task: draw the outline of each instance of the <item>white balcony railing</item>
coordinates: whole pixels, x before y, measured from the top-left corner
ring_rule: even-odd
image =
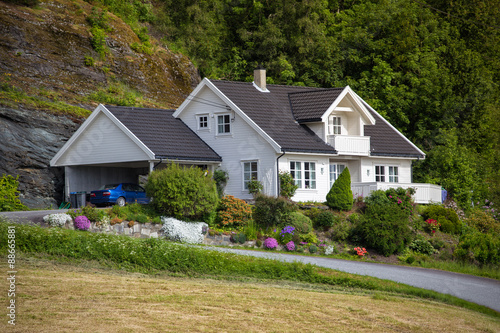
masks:
[[[353,155],[368,156],[370,152],[370,137],[366,136],[359,136],[337,135],[329,135],[327,139],[329,144],[336,149],[339,154],[348,154]]]
[[[373,182],[371,183],[351,183],[351,187],[354,197],[362,196],[365,197],[370,195],[370,193],[376,190],[386,190],[390,188],[396,188],[400,187],[405,188],[414,188],[416,191],[413,197],[414,201],[419,204],[442,203],[442,197],[441,186],[432,184],[420,183],[389,183]]]

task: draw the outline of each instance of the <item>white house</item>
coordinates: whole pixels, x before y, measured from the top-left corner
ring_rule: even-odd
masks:
[[[223,159],[220,168],[229,172],[229,181],[226,188],[227,193],[243,199],[252,198],[247,189],[247,182],[253,178],[262,182],[266,195],[278,195],[278,175],[280,171],[290,171],[299,187],[293,201],[324,201],[331,186],[345,167],[350,169],[353,194],[357,196],[367,196],[372,190],[402,187],[412,187],[416,189],[415,200],[420,203],[441,202],[441,188],[437,185],[412,183],[412,161],[425,158],[425,154],[398,131],[348,87],[331,89],[275,85],[266,85],[265,70],[256,69],[253,83],[235,82],[204,79],[176,111],[173,116],[180,119],[189,127]]]
[[[204,79],[176,111],[105,106],[100,105],[62,148],[51,161],[51,166],[64,166],[66,170],[66,194],[75,191],[90,191],[105,182],[132,181],[140,174],[146,174],[165,161],[173,161],[188,165],[201,165],[212,170],[217,167],[228,172],[229,178],[225,193],[244,199],[252,198],[247,189],[248,180],[260,180],[264,186],[264,193],[275,196],[279,193],[279,171],[290,171],[299,187],[293,201],[324,201],[331,186],[345,167],[350,169],[353,195],[366,197],[372,190],[402,187],[416,189],[415,200],[420,203],[441,202],[441,187],[436,185],[412,183],[412,161],[425,158],[425,154],[399,132],[348,87],[329,89],[276,85],[266,85],[265,70],[257,69],[253,83],[224,81]]]

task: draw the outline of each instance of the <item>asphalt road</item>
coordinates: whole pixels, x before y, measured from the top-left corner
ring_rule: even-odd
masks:
[[[370,276],[402,283],[420,288],[432,290],[445,294],[449,294],[465,300],[485,306],[500,312],[500,281],[491,279],[462,274],[430,269],[363,262],[326,258],[306,256],[301,256],[277,253],[243,250],[224,248],[209,247],[209,249],[243,255],[273,259],[288,262],[297,262],[308,263],[323,267],[360,275]]]

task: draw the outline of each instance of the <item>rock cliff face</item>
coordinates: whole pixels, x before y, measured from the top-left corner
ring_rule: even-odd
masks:
[[[0,108],[0,174],[19,175],[21,201],[30,208],[46,208],[51,206],[56,207],[58,203],[62,201],[62,197],[64,185],[64,173],[60,168],[50,168],[49,163],[52,158],[77,128],[79,124],[66,117],[51,115],[40,111],[20,110]]]
[[[91,26],[88,19],[93,10],[92,4],[82,0],[41,0],[36,7],[26,7],[0,2],[0,174],[19,175],[21,201],[30,208],[44,208],[57,205],[62,201],[64,180],[63,170],[49,167],[50,160],[84,120],[70,116],[59,110],[57,115],[43,103],[28,103],[15,95],[20,94],[50,102],[63,102],[92,111],[100,102],[113,104],[96,96],[96,92],[115,93],[114,89],[123,87],[132,89],[140,95],[141,106],[176,108],[183,101],[200,80],[196,69],[187,57],[172,52],[162,43],[152,37],[147,50],[131,46],[143,44],[136,33],[117,16],[108,13],[104,56],[97,53],[92,45]]]

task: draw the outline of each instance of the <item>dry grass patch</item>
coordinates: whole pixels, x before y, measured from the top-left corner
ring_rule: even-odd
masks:
[[[16,283],[17,293],[17,318],[15,327],[9,327],[5,316],[0,325],[0,331],[7,332],[209,332],[289,332],[293,331],[314,332],[328,331],[345,332],[500,332],[500,320],[468,310],[435,302],[400,297],[383,293],[361,294],[307,290],[304,285],[278,283],[274,284],[251,283],[170,277],[149,277],[145,275],[55,263],[46,260],[32,259],[20,259]],[[0,297],[4,305],[7,301],[6,292],[1,292]],[[3,262],[0,267],[3,272],[9,271]],[[8,290],[5,280],[1,289]]]

